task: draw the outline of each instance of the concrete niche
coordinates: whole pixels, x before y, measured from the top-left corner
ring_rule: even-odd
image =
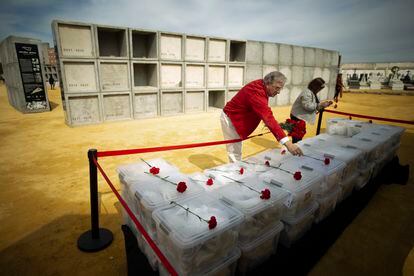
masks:
[[[205,57],[206,39],[201,37],[197,37],[187,36],[185,39],[185,58],[186,60],[195,61],[205,61]]]
[[[263,43],[263,64],[275,65],[278,64],[279,49],[277,44],[273,43]]]
[[[209,110],[220,109],[224,108],[224,107],[226,100],[225,94],[225,90],[209,90],[208,93],[208,106]]]
[[[302,92],[303,88],[298,86],[296,86],[292,88],[290,92],[290,104],[293,104],[296,100],[300,93]]]
[[[124,94],[109,94],[103,95],[103,110],[104,120],[107,121],[120,120],[127,119],[131,118],[131,98],[130,93],[126,93]]]
[[[182,35],[179,35],[162,33],[161,35],[160,33],[160,55],[161,59],[170,60],[181,60],[182,56]]]
[[[205,110],[205,91],[201,90],[203,91],[187,91],[186,93],[185,106],[186,113],[194,113],[201,112]]]
[[[186,64],[185,75],[186,76],[185,81],[185,87],[192,88],[200,88],[205,87],[205,65],[203,64]]]
[[[282,65],[292,65],[293,63],[293,54],[292,47],[291,45],[281,44],[280,43],[279,56],[279,64]]]
[[[313,79],[314,72],[314,68],[312,67],[304,67],[303,83],[307,86],[312,79]]]
[[[99,72],[100,76],[100,86],[102,91],[117,91],[126,90],[130,89],[129,72],[129,62],[108,62],[100,61],[100,68]]]
[[[175,91],[173,92],[162,92],[162,96],[161,103],[162,104],[161,109],[161,114],[164,115],[174,115],[178,114],[183,113],[183,93],[180,91]]]
[[[292,79],[292,71],[291,67],[287,66],[280,66],[279,71],[285,75],[287,79],[285,83],[285,85],[289,85],[291,83]]]
[[[246,58],[246,42],[242,41],[237,41],[231,40],[230,43],[230,47],[229,62],[245,62]]]
[[[225,62],[226,60],[226,40],[217,39],[213,39],[211,37],[208,41],[208,61],[211,62]]]
[[[315,66],[318,67],[323,67],[324,63],[323,50],[321,49],[315,49]]]
[[[240,90],[236,90],[232,89],[228,91],[227,96],[227,102],[231,100],[239,91]]]
[[[246,83],[248,83],[254,80],[261,79],[263,70],[262,65],[247,64],[246,67]]]
[[[73,57],[91,58],[95,57],[94,43],[93,34],[91,25],[84,25],[70,24],[56,23],[59,40],[59,52],[61,57],[68,57],[75,58]]]
[[[161,64],[161,88],[177,88],[182,87],[182,64]]]
[[[292,84],[295,85],[301,85],[303,82],[304,71],[304,67],[298,66],[292,66]]]
[[[156,93],[148,93],[138,94],[138,93],[134,95],[134,118],[143,118],[156,117],[158,113],[157,111],[158,109],[158,94]]]
[[[126,29],[113,28],[107,27],[97,27],[98,46],[99,52],[99,57],[128,58],[128,52],[127,33]]]
[[[225,87],[225,66],[223,65],[212,65],[208,66],[208,87],[214,88],[215,87]]]
[[[79,125],[96,123],[100,122],[99,95],[92,95],[88,96],[68,96],[68,105],[70,112],[70,121],[72,125]]]
[[[157,63],[138,63],[134,62],[133,65],[133,82],[134,90],[154,90],[158,88],[158,67]]]
[[[290,88],[289,86],[285,86],[280,93],[276,96],[275,95],[276,101],[278,106],[282,105],[286,105],[289,104],[290,98]]]
[[[244,67],[240,66],[229,66],[228,69],[228,87],[242,87],[244,82]]]
[[[304,58],[305,54],[304,52],[304,48],[299,46],[293,46],[293,65],[302,66],[304,65]]]
[[[136,30],[131,30],[131,40],[132,58],[147,59],[155,59],[158,57],[157,50],[157,32],[140,31]]]
[[[66,93],[93,92],[97,92],[96,77],[96,67],[95,62],[91,61],[92,62],[83,62],[81,61],[77,62],[67,61],[63,61],[63,65],[64,69],[66,84]]]
[[[311,48],[305,48],[305,66],[315,66],[315,49]]]
[[[247,41],[247,51],[246,56],[247,54],[246,61],[247,63],[252,64],[262,64],[263,56],[263,46],[261,42],[255,41]]]
[[[270,73],[274,71],[278,71],[278,66],[270,65],[263,65],[263,77],[264,77],[269,73]]]

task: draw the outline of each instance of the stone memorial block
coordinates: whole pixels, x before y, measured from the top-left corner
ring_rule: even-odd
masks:
[[[291,67],[287,66],[279,66],[279,71],[285,75],[287,79],[285,83],[285,85],[289,85],[291,83],[292,79],[292,71]]]
[[[127,119],[131,118],[131,97],[129,92],[125,94],[105,94],[101,97],[103,97],[103,112],[104,120],[107,121]]]
[[[276,100],[278,106],[285,105],[289,104],[290,100],[290,86],[285,86],[278,95],[275,96]]]
[[[304,88],[300,86],[296,86],[292,87],[292,88],[290,92],[290,104],[293,104],[296,100],[299,95],[303,90]]]
[[[326,67],[331,67],[332,57],[332,52],[330,51],[324,50],[323,53],[323,61],[324,59],[323,66]]]
[[[293,63],[293,54],[292,47],[291,45],[281,44],[280,43],[279,50],[279,65],[292,65]]]
[[[174,115],[178,114],[183,113],[183,94],[181,91],[177,92],[167,92],[163,91],[161,95],[162,95],[161,102],[161,114],[164,115]]]
[[[321,49],[315,49],[315,66],[318,67],[323,67],[324,63],[323,54],[323,50]]]
[[[295,85],[299,85],[303,84],[304,76],[304,67],[298,66],[292,66],[292,84]]]
[[[122,28],[118,28],[97,26],[96,28],[98,47],[100,57],[113,58],[129,58],[128,42],[127,29]]]
[[[182,37],[181,35],[177,35],[169,34],[162,33],[161,35],[160,33],[160,58],[166,60],[181,60],[182,56]]]
[[[329,68],[324,68],[322,71],[322,77],[326,84],[329,84],[330,82],[330,73],[331,73]]]
[[[236,41],[232,40],[230,41],[229,58],[229,62],[245,62],[246,60],[246,42],[244,41]]]
[[[330,69],[330,79],[329,83],[332,85],[335,85],[336,84],[336,80],[338,73],[338,69]],[[342,77],[342,81],[344,84],[344,74]]]
[[[321,101],[329,99],[328,98],[329,86],[325,86],[318,94],[318,96]]]
[[[205,109],[205,91],[186,91],[185,107],[186,113],[192,113],[203,112]]]
[[[136,93],[134,96],[134,118],[143,118],[156,117],[158,113],[158,94],[156,93],[152,93],[140,94]]]
[[[332,57],[331,62],[331,66],[333,66],[337,67],[338,65],[339,57],[339,53],[335,51],[333,53],[332,51],[331,59]]]
[[[305,66],[309,66],[311,67],[315,66],[315,49],[311,48],[305,48]]]
[[[263,56],[263,45],[261,42],[253,41],[247,41],[247,45],[246,62],[250,64],[262,64]]]
[[[96,64],[92,61],[88,62],[67,61],[63,61],[64,75],[66,88],[65,91],[67,93],[92,92],[97,92],[96,68]]]
[[[263,77],[267,75],[267,74],[272,72],[274,71],[278,71],[278,66],[272,65],[263,65]]]
[[[297,46],[293,46],[293,65],[302,66],[304,65],[305,52],[303,47]]]
[[[207,83],[209,88],[216,87],[225,87],[225,66],[223,65],[209,65],[208,67],[208,71],[207,75],[208,81]]]
[[[155,63],[149,63],[133,62],[132,65],[133,82],[133,86],[134,90],[140,90],[149,91],[158,89],[158,63],[154,62]]]
[[[201,37],[197,37],[187,36],[185,39],[185,58],[186,60],[197,61],[205,61],[205,59],[206,39]]]
[[[217,108],[221,109],[224,107],[226,100],[225,94],[225,90],[209,90],[208,93],[208,105],[209,109],[217,109]]]
[[[263,64],[274,65],[278,64],[279,50],[278,44],[265,42],[264,44],[263,42]]]
[[[185,71],[185,87],[190,88],[196,88],[205,87],[205,65],[203,64],[186,64]]]
[[[177,88],[182,87],[182,64],[161,64],[161,77],[160,75],[161,81],[161,88]]]
[[[100,61],[100,68],[99,72],[100,78],[100,86],[102,91],[113,91],[130,90],[129,67],[130,66],[128,62],[106,62]]]
[[[226,40],[209,38],[208,43],[208,61],[211,62],[225,62],[226,60],[226,42],[227,44]]]
[[[68,96],[67,101],[68,102],[70,125],[80,125],[97,123],[101,121],[100,116],[99,99],[99,95],[92,95],[88,96]]]
[[[91,25],[55,23],[55,32],[57,28],[57,34],[55,33],[55,37],[58,47],[58,53],[61,58],[76,58],[80,57],[85,58],[92,58],[96,57],[95,49],[94,44],[94,39],[93,30]]]
[[[130,48],[131,46],[131,58],[144,59],[157,59],[158,55],[157,32],[146,31],[134,30],[130,30],[131,43]]]
[[[313,78],[312,79],[318,78],[319,77],[323,78],[322,73],[322,68],[321,68],[315,67],[317,68],[314,68]]]
[[[228,87],[242,87],[244,83],[244,67],[242,66],[231,66],[231,64],[228,68]]]
[[[248,64],[246,66],[246,83],[248,83],[254,80],[261,79],[262,77],[262,65],[258,65]]]

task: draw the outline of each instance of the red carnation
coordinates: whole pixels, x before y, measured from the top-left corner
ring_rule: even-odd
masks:
[[[155,175],[159,174],[160,170],[159,168],[155,167],[151,167],[149,171],[150,171],[151,174]]]
[[[180,182],[178,183],[176,188],[178,192],[183,193],[187,188],[187,186],[185,182]]]
[[[286,151],[284,148],[281,152],[282,156],[283,155],[287,152]]]
[[[261,191],[261,194],[260,198],[263,199],[269,199],[270,197],[270,191],[269,189],[265,189]]]
[[[244,172],[244,168],[240,168],[239,172],[242,176]]]
[[[295,180],[300,180],[302,177],[302,175],[300,171],[296,171],[298,172],[295,172],[293,176]]]
[[[270,162],[269,161],[265,161],[265,165],[268,166],[270,166]]]
[[[210,186],[213,185],[214,182],[212,178],[209,178],[206,182],[206,184]]]
[[[324,164],[327,165],[331,164],[330,163],[330,159],[329,158],[325,158],[324,160]]]
[[[216,217],[215,216],[211,216],[210,220],[208,221],[209,229],[214,229],[217,225]]]

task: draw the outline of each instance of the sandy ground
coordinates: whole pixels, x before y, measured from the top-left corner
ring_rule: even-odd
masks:
[[[223,140],[219,123],[219,112],[141,120],[134,120],[71,128],[65,124],[59,90],[48,91],[53,110],[49,112],[33,114],[21,114],[8,105],[6,86],[0,85],[0,269],[2,275],[126,275],[126,260],[123,235],[121,229],[120,205],[100,175],[99,179],[101,226],[114,232],[114,242],[106,250],[96,253],[84,253],[78,250],[76,244],[78,236],[90,228],[89,186],[87,152],[91,148],[102,150],[125,149]],[[404,135],[399,153],[401,163],[411,165],[410,180],[407,186],[396,185],[382,186],[371,201],[314,268],[311,275],[338,274],[394,275],[400,274],[406,257],[414,244],[414,188],[412,174],[414,162],[414,127],[410,126]],[[100,163],[112,181],[119,187],[116,170],[119,165],[136,161],[141,157],[147,159],[161,157],[176,165],[186,174],[227,162],[224,146],[209,147],[138,155],[101,158]],[[345,94],[337,110],[371,115],[413,120],[414,97],[405,96]],[[244,142],[244,157],[278,146],[271,134]],[[290,107],[274,108],[276,118],[281,122],[288,117]],[[315,136],[315,127],[309,127],[307,136]],[[258,127],[257,133],[263,131]]]

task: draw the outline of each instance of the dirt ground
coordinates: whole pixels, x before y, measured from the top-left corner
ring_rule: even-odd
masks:
[[[114,241],[107,249],[97,253],[84,253],[77,249],[76,243],[79,236],[90,227],[89,185],[87,153],[88,149],[109,150],[171,145],[222,140],[219,118],[219,112],[107,123],[73,128],[65,125],[59,90],[48,91],[53,111],[34,114],[21,114],[8,104],[6,87],[0,84],[0,270],[3,275],[127,275],[127,269],[124,242],[121,226],[120,205],[104,180],[99,175],[100,207],[100,225],[114,232]],[[399,155],[402,164],[410,164],[410,179],[407,185],[392,185],[382,186],[368,205],[348,227],[313,269],[311,275],[400,275],[405,259],[414,245],[414,187],[413,182],[414,150],[414,126],[406,126],[407,130],[402,139]],[[136,161],[141,157],[145,159],[161,157],[177,166],[186,174],[228,162],[224,146],[211,147],[136,155],[101,158],[100,163],[112,181],[119,187],[116,170],[119,165]],[[414,96],[397,95],[345,94],[337,110],[408,120],[414,120]],[[244,157],[279,146],[270,134],[244,142]],[[281,122],[288,117],[290,106],[274,108],[275,117]],[[315,135],[315,127],[308,127],[307,137]],[[326,113],[325,118],[334,116]]]

